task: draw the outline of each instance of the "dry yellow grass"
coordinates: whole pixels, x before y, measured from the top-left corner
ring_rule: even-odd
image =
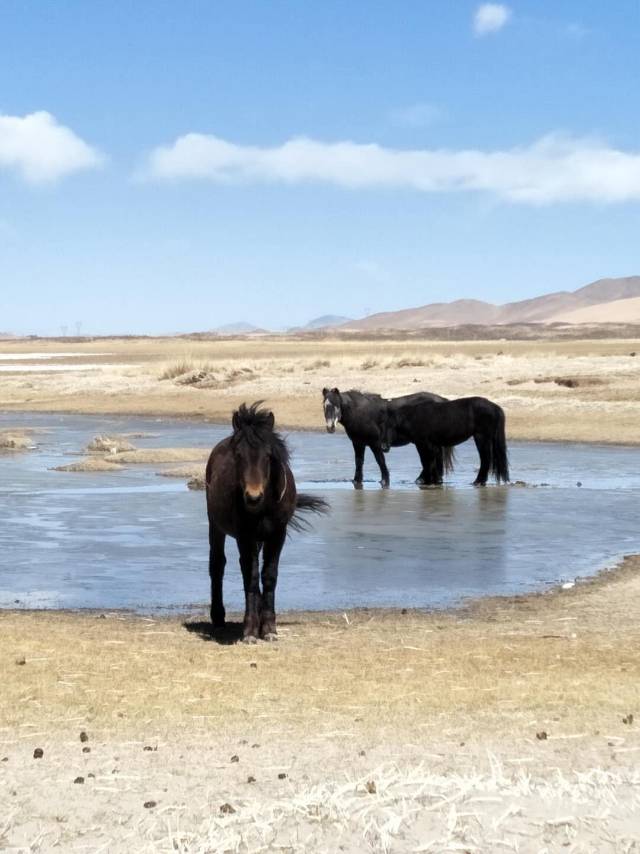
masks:
[[[118,471],[122,469],[122,466],[115,463],[108,459],[94,456],[90,456],[81,459],[76,462],[59,466],[53,468],[54,471],[67,472],[101,472]]]
[[[0,846],[28,850],[83,847],[93,850],[210,852],[215,850],[384,852],[470,850],[553,851],[632,852],[640,841],[637,834],[640,689],[640,559],[629,559],[621,569],[569,590],[529,597],[483,601],[465,610],[443,613],[361,611],[281,616],[279,644],[219,644],[197,619],[146,617],[117,613],[4,612],[0,617],[0,776]]]
[[[35,445],[29,431],[26,431],[22,428],[4,430],[0,431],[0,452],[15,451],[22,451],[30,449]]]
[[[637,708],[640,697],[640,559],[629,559],[623,568],[566,591],[527,597],[483,600],[465,610],[442,613],[366,611],[283,615],[279,621],[280,644],[251,646],[221,644],[209,637],[206,624],[193,619],[146,617],[120,613],[3,612],[1,616],[0,653],[3,691],[0,697],[0,726],[64,727],[66,719],[81,719],[96,729],[147,727],[149,720],[178,726],[190,725],[201,716],[225,727],[255,716],[277,720],[281,726],[351,725],[359,716],[367,728],[411,728],[445,719],[470,722],[476,714],[497,721],[501,732],[532,719],[542,725],[550,714],[562,716],[560,730],[606,720],[618,724],[621,716]]]
[[[210,453],[210,449],[196,448],[161,448],[139,449],[131,451],[124,451],[109,455],[108,459],[119,463],[130,464],[179,463],[193,461],[205,461]]]
[[[390,396],[426,388],[452,398],[476,394],[493,398],[506,409],[508,434],[513,439],[567,440],[636,443],[640,442],[640,358],[629,354],[640,351],[639,340],[437,342],[399,339],[313,340],[272,337],[267,339],[188,341],[173,338],[105,340],[72,345],[82,363],[99,365],[98,370],[48,373],[44,362],[41,373],[4,373],[0,399],[1,409],[187,416],[227,422],[234,407],[244,400],[266,399],[273,408],[281,427],[323,429],[320,391],[324,385],[375,390]],[[205,365],[217,379],[210,386],[181,385],[170,379],[160,380],[162,372],[179,362],[189,366]],[[59,351],[60,342],[0,342],[0,353]],[[573,388],[556,384],[556,379],[575,380]]]

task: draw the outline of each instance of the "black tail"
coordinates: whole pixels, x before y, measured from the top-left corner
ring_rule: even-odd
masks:
[[[444,473],[450,473],[454,470],[455,456],[455,450],[453,446],[445,446],[442,448],[443,458],[443,463]]]
[[[295,530],[301,530],[309,528],[309,521],[301,517],[300,513],[309,512],[320,514],[325,514],[329,512],[330,506],[328,502],[319,497],[303,493],[299,493],[296,498],[296,510],[289,524]]]
[[[504,411],[497,405],[496,421],[492,441],[492,461],[491,470],[498,483],[502,482],[509,483],[509,469],[506,440],[505,431],[505,418]]]

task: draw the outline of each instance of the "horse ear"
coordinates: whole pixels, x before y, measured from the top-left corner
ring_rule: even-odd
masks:
[[[340,393],[338,388],[336,387],[335,387],[331,390],[333,394],[335,394],[339,395]]]
[[[235,432],[239,430],[239,415],[237,410],[233,412],[232,421],[232,426]]]
[[[269,430],[273,430],[275,422],[275,420],[273,412],[269,411],[266,418],[266,422]]]
[[[329,390],[326,386],[322,390],[322,394],[325,399],[327,395],[329,391]]]

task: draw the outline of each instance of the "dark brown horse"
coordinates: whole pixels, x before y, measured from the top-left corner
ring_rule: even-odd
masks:
[[[485,398],[476,396],[445,401],[421,400],[409,400],[386,411],[386,422],[383,426],[383,446],[412,442],[416,446],[425,470],[431,466],[433,457],[443,446],[455,446],[473,437],[480,457],[480,467],[473,485],[484,486],[491,471],[498,483],[509,481],[509,469],[505,429],[505,414],[500,406]]]
[[[285,541],[288,524],[300,529],[299,511],[325,512],[329,506],[322,499],[297,493],[294,477],[289,466],[289,453],[285,442],[274,429],[274,413],[260,408],[260,401],[248,407],[243,403],[232,416],[233,433],[213,448],[206,469],[206,493],[209,524],[211,596],[211,619],[214,629],[222,629],[226,623],[222,592],[224,570],[226,562],[224,547],[227,534],[237,540],[245,592],[244,641],[253,642],[259,637],[268,640],[276,639],[275,593],[280,555]],[[262,591],[260,587],[259,556],[263,546]]]

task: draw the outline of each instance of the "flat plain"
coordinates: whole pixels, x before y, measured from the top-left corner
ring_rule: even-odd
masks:
[[[509,439],[640,443],[640,339],[432,341],[411,337],[345,338],[273,337],[237,339],[131,338],[126,339],[1,341],[0,410],[159,415],[200,418],[227,423],[233,408],[243,401],[265,400],[275,413],[278,425],[284,428],[322,429],[321,387],[369,389],[390,397],[425,389],[450,397],[481,395],[496,401],[506,410]],[[42,358],[19,362],[9,357],[27,353]],[[64,358],[46,358],[61,351],[79,354]]]
[[[278,644],[238,645],[240,615],[235,615],[225,636],[212,637],[204,613],[166,617],[114,612],[3,611],[0,623],[0,848],[13,851],[203,852],[408,851],[639,852],[640,559],[629,556],[622,565],[591,580],[542,594],[481,600],[452,611],[376,610],[281,614]],[[639,340],[433,342],[410,340],[268,339],[235,340],[127,339],[86,342],[1,342],[0,355],[33,354],[28,372],[2,370],[0,409],[14,411],[18,438],[21,411],[150,414],[225,421],[242,400],[264,399],[274,408],[280,426],[323,429],[320,391],[323,385],[369,389],[391,396],[425,387],[449,396],[484,394],[506,407],[509,438],[570,441],[640,443]],[[78,355],[46,359],[63,351]]]

